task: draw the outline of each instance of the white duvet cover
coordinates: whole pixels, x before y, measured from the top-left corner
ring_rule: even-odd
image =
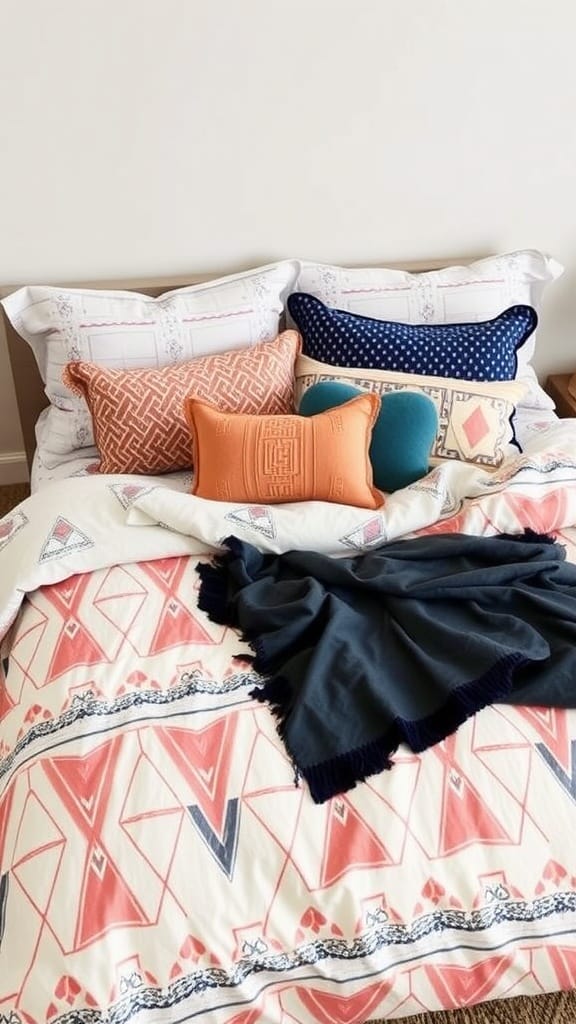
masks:
[[[400,747],[391,769],[318,807],[295,779],[269,709],[248,697],[254,681],[244,642],[198,610],[196,565],[232,533],[267,551],[312,548],[338,557],[399,537],[445,530],[481,534],[533,530],[554,534],[576,561],[576,422],[564,421],[535,433],[524,453],[493,473],[448,462],[414,485],[389,497],[377,512],[317,503],[266,507],[207,502],[188,495],[189,478],[81,477],[47,485],[0,521],[0,1019],[11,1024],[158,1024],[196,1021],[232,1024],[347,1024],[576,985],[576,711],[502,706],[487,707],[442,743],[417,756]]]

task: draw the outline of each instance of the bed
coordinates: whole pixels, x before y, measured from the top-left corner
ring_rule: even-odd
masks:
[[[2,313],[32,476],[32,494],[0,522],[0,1016],[8,1024],[158,1024],[200,1020],[223,1024],[353,1024],[576,986],[576,862],[574,853],[576,709],[491,704],[422,754],[400,745],[391,768],[319,804],[297,780],[269,707],[249,696],[258,681],[247,642],[198,607],[199,564],[210,564],[230,534],[272,554],[296,547],[336,557],[373,550],[391,540],[449,533],[489,536],[531,529],[554,537],[576,563],[576,425],[556,417],[530,366],[534,337],[515,344],[514,379],[477,388],[462,418],[474,384],[421,384],[438,404],[442,444],[425,475],[391,493],[373,509],[329,501],[241,501],[193,496],[191,465],[168,472],[116,472],[130,445],[122,431],[110,447],[108,472],[100,473],[97,421],[122,423],[121,401],[90,417],[82,402],[101,381],[91,376],[82,394],[60,390],[64,360],[104,362],[125,394],[125,373],[202,360],[204,396],[222,384],[217,356],[231,351],[239,361],[295,328],[285,322],[287,294],[299,292],[372,321],[484,323],[515,303],[538,308],[543,287],[560,272],[554,262],[531,251],[478,261],[436,261],[406,267],[341,269],[294,260],[223,278],[109,282],[23,294]],[[300,391],[338,374],[312,355],[301,357],[288,337],[292,367]],[[398,390],[397,370],[367,372],[363,363],[353,379],[365,389]],[[242,364],[250,385],[278,379],[267,350],[258,365]],[[153,321],[160,323],[166,351],[161,360]]]

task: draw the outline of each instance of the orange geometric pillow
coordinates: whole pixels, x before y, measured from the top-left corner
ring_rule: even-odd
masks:
[[[372,393],[365,393],[339,406],[308,417],[296,415],[260,416],[224,413],[208,403],[192,398],[186,399],[185,410],[192,437],[195,472],[192,493],[203,498],[233,502],[271,503],[319,500],[373,509],[382,505],[382,495],[373,485],[369,451],[372,429],[380,408],[380,398]]]
[[[156,474],[190,467],[192,463],[191,444],[184,413],[184,400],[189,395],[208,399],[218,407],[229,412],[284,414],[294,411],[294,365],[301,348],[301,337],[295,330],[282,332],[274,341],[260,343],[250,348],[201,357],[184,363],[151,369],[120,370],[85,362],[69,362],[63,372],[63,381],[71,390],[85,398],[92,416],[96,444],[101,458],[98,472],[107,474],[120,473]]]

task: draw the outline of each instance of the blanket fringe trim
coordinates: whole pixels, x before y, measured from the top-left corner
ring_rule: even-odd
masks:
[[[339,793],[347,791],[370,776],[393,767],[392,756],[403,741],[415,752],[419,753],[443,740],[479,710],[506,697],[510,692],[513,674],[530,660],[518,652],[504,657],[480,678],[465,684],[451,694],[443,706],[427,717],[414,721],[396,718],[392,728],[383,736],[362,746],[315,765],[296,765],[298,773],[305,778],[315,803],[322,803]],[[279,674],[252,691],[251,696],[262,703],[267,703],[277,720],[277,731],[285,744],[285,721],[289,711],[290,691]],[[257,658],[253,666],[258,671]]]
[[[230,625],[230,619],[226,612],[228,607],[226,578],[224,569],[229,559],[228,555],[214,557],[213,563],[198,563],[196,567],[201,583],[198,599],[198,606],[201,610],[206,612],[211,621],[223,625]]]
[[[267,665],[256,636],[247,631],[241,637],[251,646],[255,654],[253,669],[268,679],[249,694],[259,702],[268,704],[276,720],[277,730],[294,765],[296,780],[301,776],[305,778],[314,802],[320,804],[340,793],[346,792],[370,776],[393,767],[391,756],[404,741],[415,753],[419,753],[443,740],[479,710],[504,698],[510,693],[514,673],[531,660],[517,652],[506,655],[493,665],[488,672],[453,691],[442,707],[424,718],[413,721],[397,717],[386,734],[362,746],[317,764],[304,766],[296,763],[286,741],[286,723],[289,716],[292,697],[291,689],[280,673],[273,674]],[[226,542],[230,550],[210,563],[198,563],[197,568],[201,581],[198,604],[211,620],[222,625],[235,625],[229,600],[226,570],[235,553],[231,537]],[[554,543],[553,539],[538,535],[538,541]],[[526,540],[526,534],[513,539]]]
[[[521,542],[538,543],[549,545],[553,545],[557,543],[556,539],[553,535],[545,533],[540,533],[526,526],[522,533],[511,534],[507,533],[498,534],[497,536],[504,540]]]

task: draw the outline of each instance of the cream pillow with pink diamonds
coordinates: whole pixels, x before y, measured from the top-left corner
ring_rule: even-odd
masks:
[[[295,400],[297,409],[305,391],[319,381],[339,381],[382,396],[392,391],[407,390],[425,393],[434,402],[438,415],[438,433],[431,452],[431,465],[446,459],[456,459],[491,468],[497,468],[506,456],[517,451],[511,419],[518,403],[526,393],[526,384],[520,381],[478,382],[381,370],[332,366],[301,355],[297,360],[295,374]]]

